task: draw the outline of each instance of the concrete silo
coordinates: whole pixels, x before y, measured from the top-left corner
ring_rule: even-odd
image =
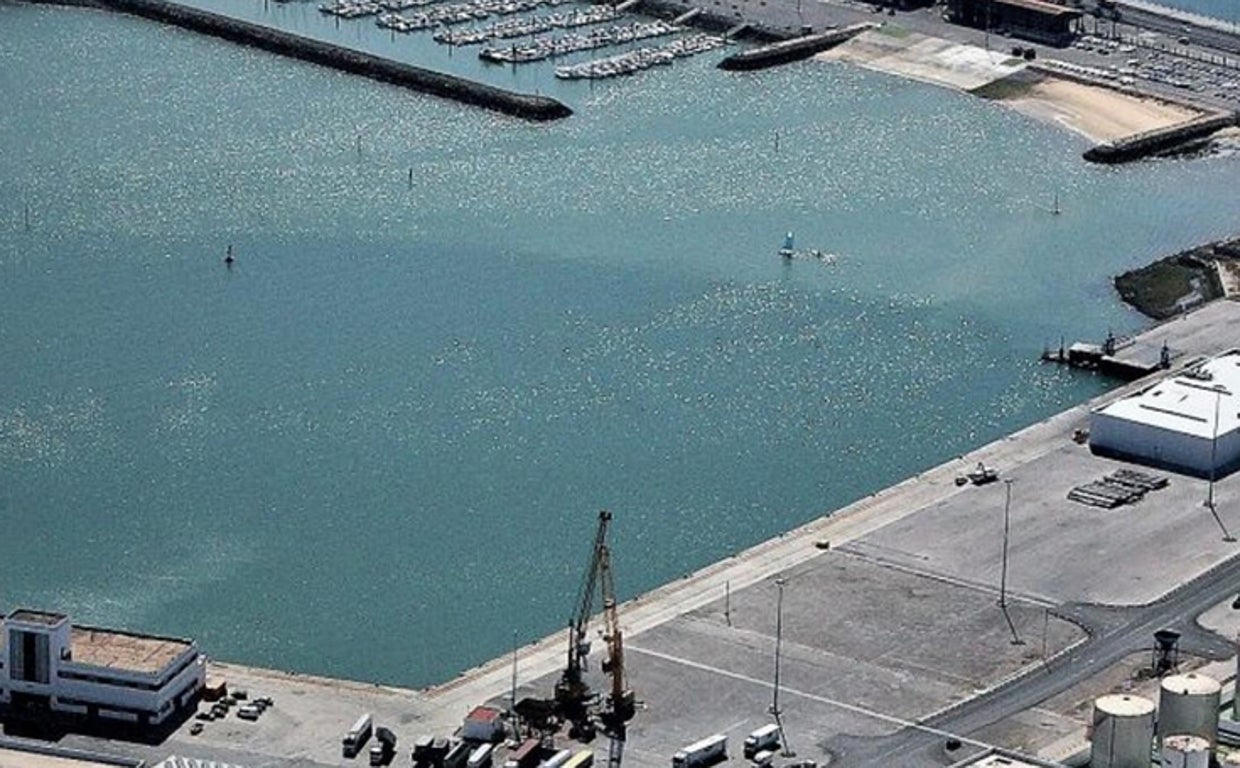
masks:
[[[1154,732],[1154,703],[1148,699],[1136,695],[1118,694],[1099,697],[1094,704],[1091,746],[1091,768],[1149,768],[1151,761],[1151,755]]]
[[[1163,679],[1160,688],[1159,709],[1157,723],[1157,735],[1160,741],[1168,736],[1190,734],[1206,739],[1212,749],[1217,743],[1218,721],[1221,687],[1217,681],[1205,675],[1193,673],[1172,675]]]

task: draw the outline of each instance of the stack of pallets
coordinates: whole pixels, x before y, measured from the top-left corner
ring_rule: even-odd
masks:
[[[1105,477],[1101,480],[1074,487],[1067,494],[1068,499],[1085,505],[1109,509],[1113,509],[1122,505],[1136,503],[1148,492],[1166,487],[1169,481],[1165,476],[1158,476],[1128,469],[1121,469]]]

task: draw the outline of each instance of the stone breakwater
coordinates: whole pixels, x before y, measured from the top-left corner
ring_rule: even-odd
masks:
[[[463,78],[418,67],[264,26],[162,0],[92,0],[91,5],[131,14],[261,49],[467,104],[478,106],[531,121],[549,121],[569,117],[573,112],[568,106],[552,98],[509,91]],[[55,4],[64,4],[63,0],[56,0]]]
[[[762,69],[808,58],[816,54],[840,44],[879,25],[868,23],[860,23],[841,28],[781,41],[735,54],[720,61],[718,68],[724,70],[742,71]]]
[[[1102,164],[1113,164],[1129,162],[1176,149],[1195,141],[1203,140],[1220,130],[1237,125],[1236,113],[1213,113],[1170,127],[1154,130],[1093,147],[1084,153],[1084,160]]]

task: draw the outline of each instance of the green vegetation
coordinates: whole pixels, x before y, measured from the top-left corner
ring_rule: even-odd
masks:
[[[894,38],[901,39],[908,37],[911,31],[892,24],[886,24],[874,31]]]
[[[1115,278],[1114,283],[1122,299],[1142,313],[1154,319],[1166,319],[1179,313],[1183,308],[1179,302],[1187,299],[1193,306],[1225,295],[1215,265],[1216,260],[1228,263],[1240,256],[1240,238],[1203,245],[1160,260],[1148,266],[1127,272]]]
[[[1040,80],[1040,76],[1030,74],[1025,71],[1019,71],[1010,75],[980,86],[970,91],[974,95],[982,98],[999,101],[1018,98],[1027,94],[1031,87]]]

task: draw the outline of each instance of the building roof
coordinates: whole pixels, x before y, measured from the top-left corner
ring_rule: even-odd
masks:
[[[1044,0],[996,0],[1000,4],[1020,8],[1051,16],[1081,16],[1082,12],[1077,9],[1060,5]]]
[[[1200,438],[1213,439],[1240,429],[1240,350],[1230,350],[1183,373],[1165,379],[1133,395],[1117,401],[1099,410],[1104,415]]]
[[[72,663],[147,674],[158,673],[176,660],[181,654],[192,646],[191,641],[88,627],[73,626],[71,636]]]
[[[14,611],[8,615],[7,619],[27,623],[54,626],[66,620],[67,615],[60,613],[22,608]]]

